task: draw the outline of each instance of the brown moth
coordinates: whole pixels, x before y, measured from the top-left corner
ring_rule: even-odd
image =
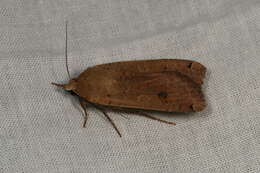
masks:
[[[137,110],[147,110],[167,112],[198,112],[203,110],[206,105],[201,88],[206,71],[206,68],[201,64],[197,62],[189,60],[169,59],[159,59],[155,60],[145,60],[118,62],[98,65],[88,68],[76,78],[70,80],[68,84],[61,84],[51,83],[67,91],[71,91],[79,97],[81,105],[85,114],[84,127],[87,119],[86,104],[88,103],[101,110],[113,126],[121,138],[121,134],[110,117],[107,114],[104,107],[111,107],[114,109],[122,109],[126,108],[146,117],[166,123],[175,125],[174,122],[165,121]],[[67,23],[66,25],[66,63],[67,61]],[[69,76],[68,65],[67,67],[67,71]]]

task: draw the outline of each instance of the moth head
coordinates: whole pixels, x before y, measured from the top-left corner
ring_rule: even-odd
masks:
[[[77,87],[77,81],[74,79],[72,79],[68,82],[70,83],[64,84],[51,83],[51,84],[56,86],[59,87],[60,87],[67,91],[71,91],[76,89]]]

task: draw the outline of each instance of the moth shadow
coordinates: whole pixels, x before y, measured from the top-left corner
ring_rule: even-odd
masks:
[[[67,98],[65,97],[70,97],[71,95],[69,92],[62,89],[54,86],[55,88],[54,87],[55,91],[56,92],[60,94],[64,97]],[[53,85],[52,84],[52,86],[53,86]]]
[[[174,118],[177,120],[187,120],[187,118],[191,117],[196,115],[196,113],[192,112],[187,113],[183,112],[170,112],[154,111],[143,111],[149,114],[151,114],[157,117],[160,117],[162,119],[172,120]]]
[[[65,90],[59,88],[55,88],[55,92],[57,92],[62,95],[65,99],[69,99],[74,108],[75,108],[80,112],[82,112],[81,108],[79,103],[78,96],[69,91],[65,91]],[[84,116],[83,112],[82,115]]]

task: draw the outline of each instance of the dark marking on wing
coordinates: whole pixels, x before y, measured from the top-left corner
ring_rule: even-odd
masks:
[[[192,69],[190,68],[192,68],[192,64],[194,63],[189,63],[188,66],[188,68]]]
[[[157,94],[160,98],[166,99],[168,95],[168,93],[163,91],[161,91],[161,92]]]

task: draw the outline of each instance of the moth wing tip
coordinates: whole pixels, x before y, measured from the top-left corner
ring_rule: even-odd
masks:
[[[191,106],[192,110],[195,112],[200,112],[204,110],[206,106],[207,105],[203,102],[204,103],[196,103]]]

